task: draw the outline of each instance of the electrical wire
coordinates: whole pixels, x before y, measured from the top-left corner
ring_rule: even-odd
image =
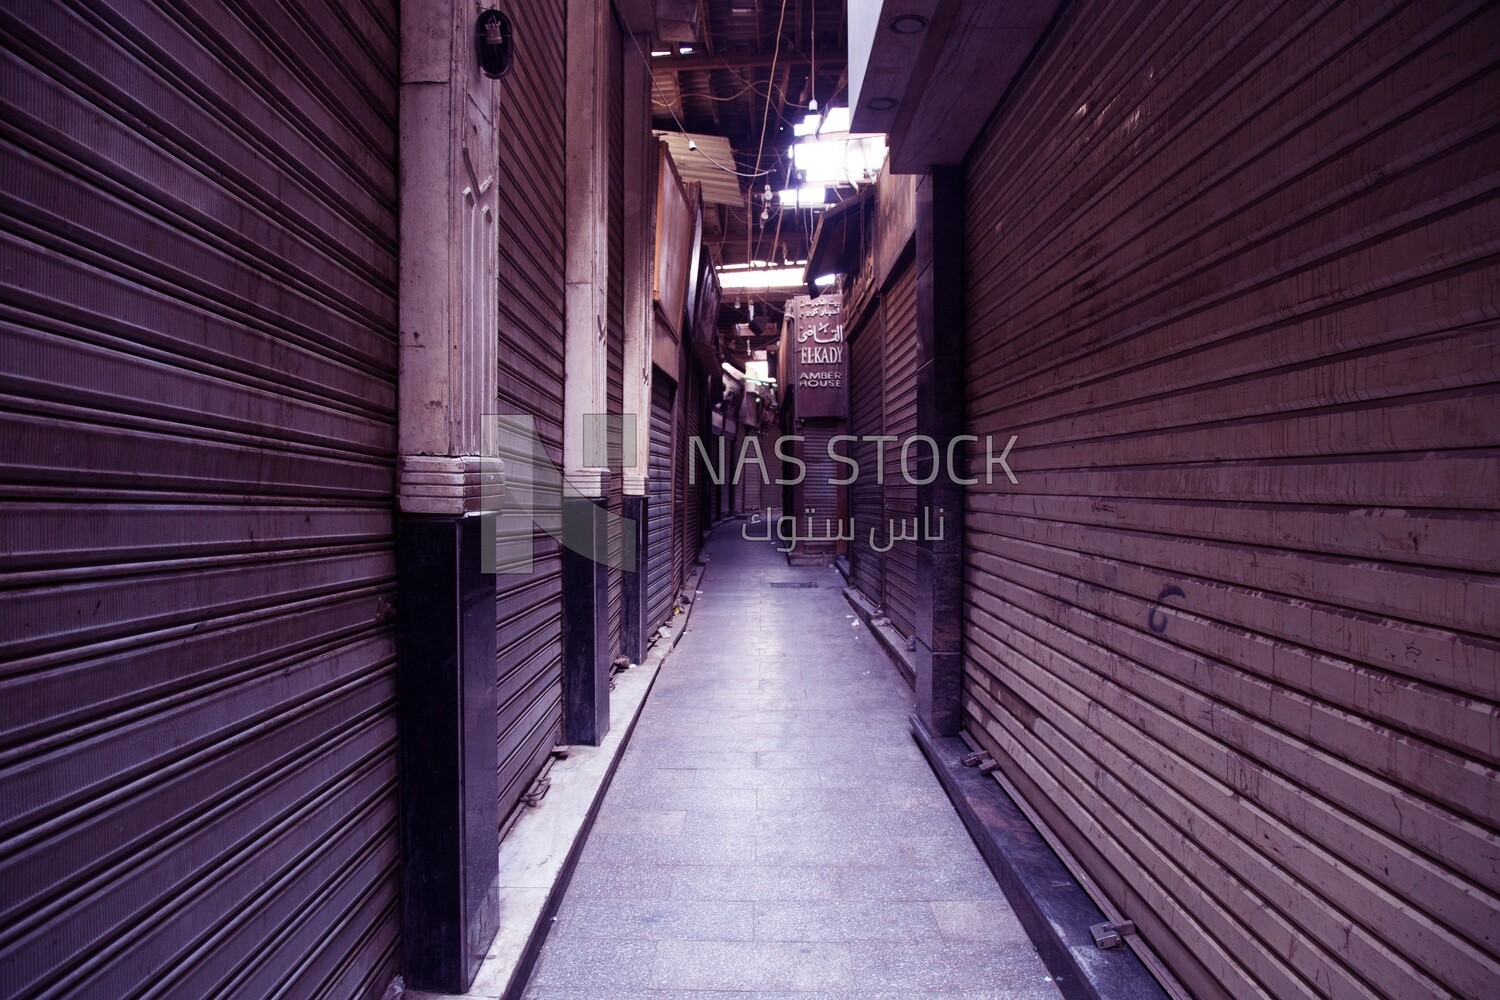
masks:
[[[771,171],[759,171],[759,156],[757,156],[756,173],[746,173],[719,163],[700,148],[695,150],[710,164],[720,170],[735,176],[752,180],[768,175]],[[670,104],[665,101],[665,95],[652,72],[652,85],[661,101],[653,101],[653,105],[659,103],[666,108],[678,127],[679,133],[689,137],[689,132]],[[651,66],[649,57],[636,36],[631,34],[632,41],[643,59],[647,67]]]
[[[770,172],[761,173],[760,168],[764,147],[765,138],[771,112],[771,91],[774,87],[768,87],[765,109],[754,168],[758,175],[764,176]],[[782,0],[773,55],[768,75],[768,81],[774,82],[781,43],[787,5],[787,0]]]
[[[771,92],[774,88],[774,83],[784,28],[787,0],[782,0],[771,64],[768,75],[768,86],[765,109],[755,163],[755,169],[759,172],[764,149],[764,144],[771,114]],[[758,259],[761,239],[765,236],[765,218],[763,220],[752,251],[747,238],[747,260]],[[769,212],[770,197],[765,197],[762,214]],[[778,211],[778,239],[781,218]]]

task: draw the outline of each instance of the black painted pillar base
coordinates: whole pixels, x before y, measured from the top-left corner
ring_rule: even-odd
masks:
[[[623,654],[637,665],[643,660],[647,646],[647,577],[646,573],[648,537],[647,530],[647,499],[643,496],[625,495],[622,502],[622,515],[626,522],[624,528],[625,532],[634,536],[636,557],[633,569],[627,564],[622,574]]]
[[[397,687],[405,971],[409,987],[460,994],[468,989],[499,927],[497,830],[498,824],[496,653],[496,609],[494,577],[480,572],[480,518],[401,515],[397,521]]]
[[[608,642],[608,542],[605,506],[583,497],[565,497],[562,504],[563,544],[561,554],[561,575],[563,606],[564,733],[567,743],[597,746],[608,731],[610,722]]]
[[[946,456],[952,439],[965,432],[963,405],[963,181],[960,167],[936,167],[918,182],[916,202],[917,360],[917,433],[932,437]],[[917,487],[918,510],[926,513],[932,534],[923,533],[917,543],[916,698],[919,718],[936,736],[955,736],[962,727],[962,554],[964,489],[948,475],[947,462],[940,463],[934,481]]]

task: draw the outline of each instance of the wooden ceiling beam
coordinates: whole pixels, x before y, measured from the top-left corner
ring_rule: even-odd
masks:
[[[675,71],[753,68],[769,68],[772,63],[772,54],[768,52],[747,52],[743,53],[699,53],[684,55],[653,57],[651,61],[652,70]],[[776,59],[776,65],[790,67],[811,65],[810,57],[793,52],[782,51]],[[817,55],[820,73],[825,69],[842,68],[846,62],[844,53],[838,52]]]

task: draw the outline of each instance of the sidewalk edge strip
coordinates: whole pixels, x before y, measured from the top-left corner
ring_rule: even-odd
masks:
[[[960,760],[970,749],[959,737],[935,737],[915,714],[910,719],[911,732],[1066,1000],[1168,1000],[1169,995],[1130,946],[1104,950],[1094,944],[1089,928],[1108,919],[1062,862],[1014,800],[982,769],[964,767]]]

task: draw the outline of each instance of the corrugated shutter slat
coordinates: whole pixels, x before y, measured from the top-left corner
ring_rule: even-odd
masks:
[[[1165,15],[1145,4],[1070,8],[966,163],[966,407],[971,433],[1019,441],[1009,460],[1020,482],[970,487],[966,512],[966,722],[1018,789],[1197,997],[1491,995],[1500,976],[1493,851],[1497,824],[1495,498],[1500,492],[1496,264],[1492,235],[1500,218],[1493,102],[1500,10],[1491,4],[1374,4],[1190,4]]]
[[[500,127],[500,291],[499,412],[531,416],[552,464],[562,466],[564,347],[564,186],[563,182],[564,4],[559,0],[543,0],[526,15],[536,31],[534,45],[499,87]],[[529,573],[497,576],[497,676],[499,707],[497,755],[502,823],[517,807],[554,746],[562,741],[561,559],[558,541],[539,528],[533,530],[533,567]]]
[[[296,19],[279,6],[132,7],[129,15],[37,2],[2,10],[0,250],[7,272],[0,343],[10,440],[0,502],[0,585],[6,592],[0,636],[0,837],[9,845],[0,863],[0,979],[12,995],[133,996],[152,990],[182,995],[379,996],[398,971],[393,501],[396,442],[396,13],[390,6],[325,4]]]

